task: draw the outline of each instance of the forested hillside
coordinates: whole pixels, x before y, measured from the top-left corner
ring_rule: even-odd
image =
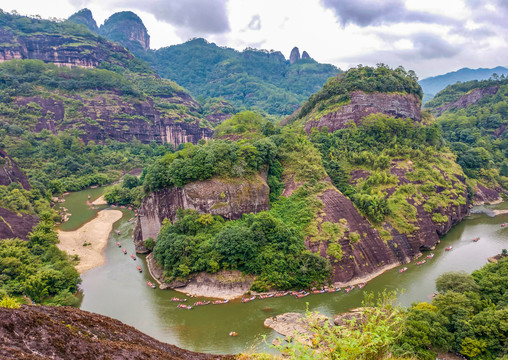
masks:
[[[489,80],[464,82],[452,85],[439,92],[434,99],[426,104],[426,108],[430,109],[436,116],[445,138],[449,143],[451,148],[457,156],[457,161],[463,168],[465,173],[472,179],[479,182],[482,186],[496,190],[499,194],[508,189],[508,133],[506,129],[508,122],[508,80],[503,77],[497,77]],[[477,184],[473,183],[473,188]]]

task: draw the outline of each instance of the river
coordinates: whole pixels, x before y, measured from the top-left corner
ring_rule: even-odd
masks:
[[[412,302],[430,300],[435,290],[434,280],[441,274],[448,271],[462,271],[470,272],[487,264],[487,258],[501,252],[502,248],[508,248],[508,227],[501,228],[500,224],[508,221],[508,214],[491,217],[484,213],[492,209],[508,209],[508,203],[491,206],[474,208],[481,213],[472,214],[449,232],[433,252],[435,256],[422,266],[416,266],[414,262],[407,265],[408,270],[400,275],[397,268],[389,271],[369,282],[363,290],[356,289],[349,293],[318,294],[299,299],[287,297],[258,300],[246,304],[236,301],[223,305],[211,305],[199,307],[189,311],[176,308],[176,303],[170,301],[172,297],[185,297],[180,293],[168,290],[152,289],[146,285],[146,281],[153,281],[147,270],[144,256],[139,256],[135,261],[123,254],[116,244],[118,240],[129,253],[134,253],[134,246],[131,236],[134,223],[127,221],[135,214],[127,209],[122,209],[125,216],[114,225],[114,230],[120,230],[120,236],[113,230],[105,250],[106,263],[102,266],[88,271],[82,275],[81,289],[83,294],[81,309],[113,317],[159,340],[187,349],[201,352],[221,354],[231,353],[269,351],[268,345],[277,335],[273,330],[264,328],[263,323],[267,317],[287,312],[305,312],[306,308],[329,315],[336,314],[361,305],[363,298],[363,291],[404,290],[399,296],[400,305],[409,306]],[[71,218],[61,226],[61,230],[73,230],[92,219],[97,211],[108,207],[104,205],[92,210],[84,204],[89,194],[93,201],[105,190],[96,188],[70,194],[63,205],[70,210]],[[232,331],[239,333],[235,338],[227,335]],[[136,271],[136,265],[141,265],[143,273]],[[204,298],[192,298],[187,301],[191,303]],[[453,246],[452,251],[445,251],[445,246]],[[481,237],[477,243],[471,240],[476,237]]]

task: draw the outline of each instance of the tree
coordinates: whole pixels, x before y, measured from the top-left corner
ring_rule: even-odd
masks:
[[[452,291],[460,293],[464,293],[470,291],[474,292],[478,291],[478,286],[472,277],[472,276],[464,272],[450,272],[440,275],[436,280],[436,287],[439,292],[444,293],[448,291]]]

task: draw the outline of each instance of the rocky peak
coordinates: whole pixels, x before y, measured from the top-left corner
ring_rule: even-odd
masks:
[[[492,95],[496,94],[499,89],[499,86],[489,86],[491,87],[473,89],[473,90],[462,96],[457,100],[436,108],[432,111],[438,116],[439,116],[446,111],[452,109],[462,109],[475,104],[482,99],[485,95]]]
[[[120,12],[114,14],[106,20],[99,30],[100,34],[112,41],[118,42],[131,51],[135,52],[138,51],[147,51],[150,47],[150,37],[148,34],[147,30],[142,21],[135,13],[128,11]]]
[[[301,58],[305,60],[308,60],[312,59],[309,54],[305,51],[303,51],[302,56]]]
[[[290,55],[290,64],[293,64],[300,60],[300,53],[298,47],[294,47],[291,52]]]
[[[99,29],[93,17],[92,13],[89,9],[85,8],[84,8],[69,17],[68,21],[74,22],[78,24],[82,24],[86,26],[90,31],[97,33]]]

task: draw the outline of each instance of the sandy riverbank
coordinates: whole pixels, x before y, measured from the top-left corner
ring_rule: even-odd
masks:
[[[503,209],[501,210],[492,210],[492,211],[495,217],[496,216],[504,214],[508,214],[508,209]]]
[[[107,205],[107,201],[104,199],[104,195],[101,195],[101,196],[92,202],[90,203],[95,206],[102,205]]]
[[[59,249],[66,251],[69,255],[78,255],[80,259],[79,263],[76,268],[80,274],[92,268],[102,265],[105,260],[103,251],[113,227],[113,224],[121,218],[123,214],[120,210],[103,210],[98,213],[96,218],[90,221],[75,231],[58,231],[58,236],[60,241],[57,245]],[[83,246],[84,243],[88,243],[91,245]]]

